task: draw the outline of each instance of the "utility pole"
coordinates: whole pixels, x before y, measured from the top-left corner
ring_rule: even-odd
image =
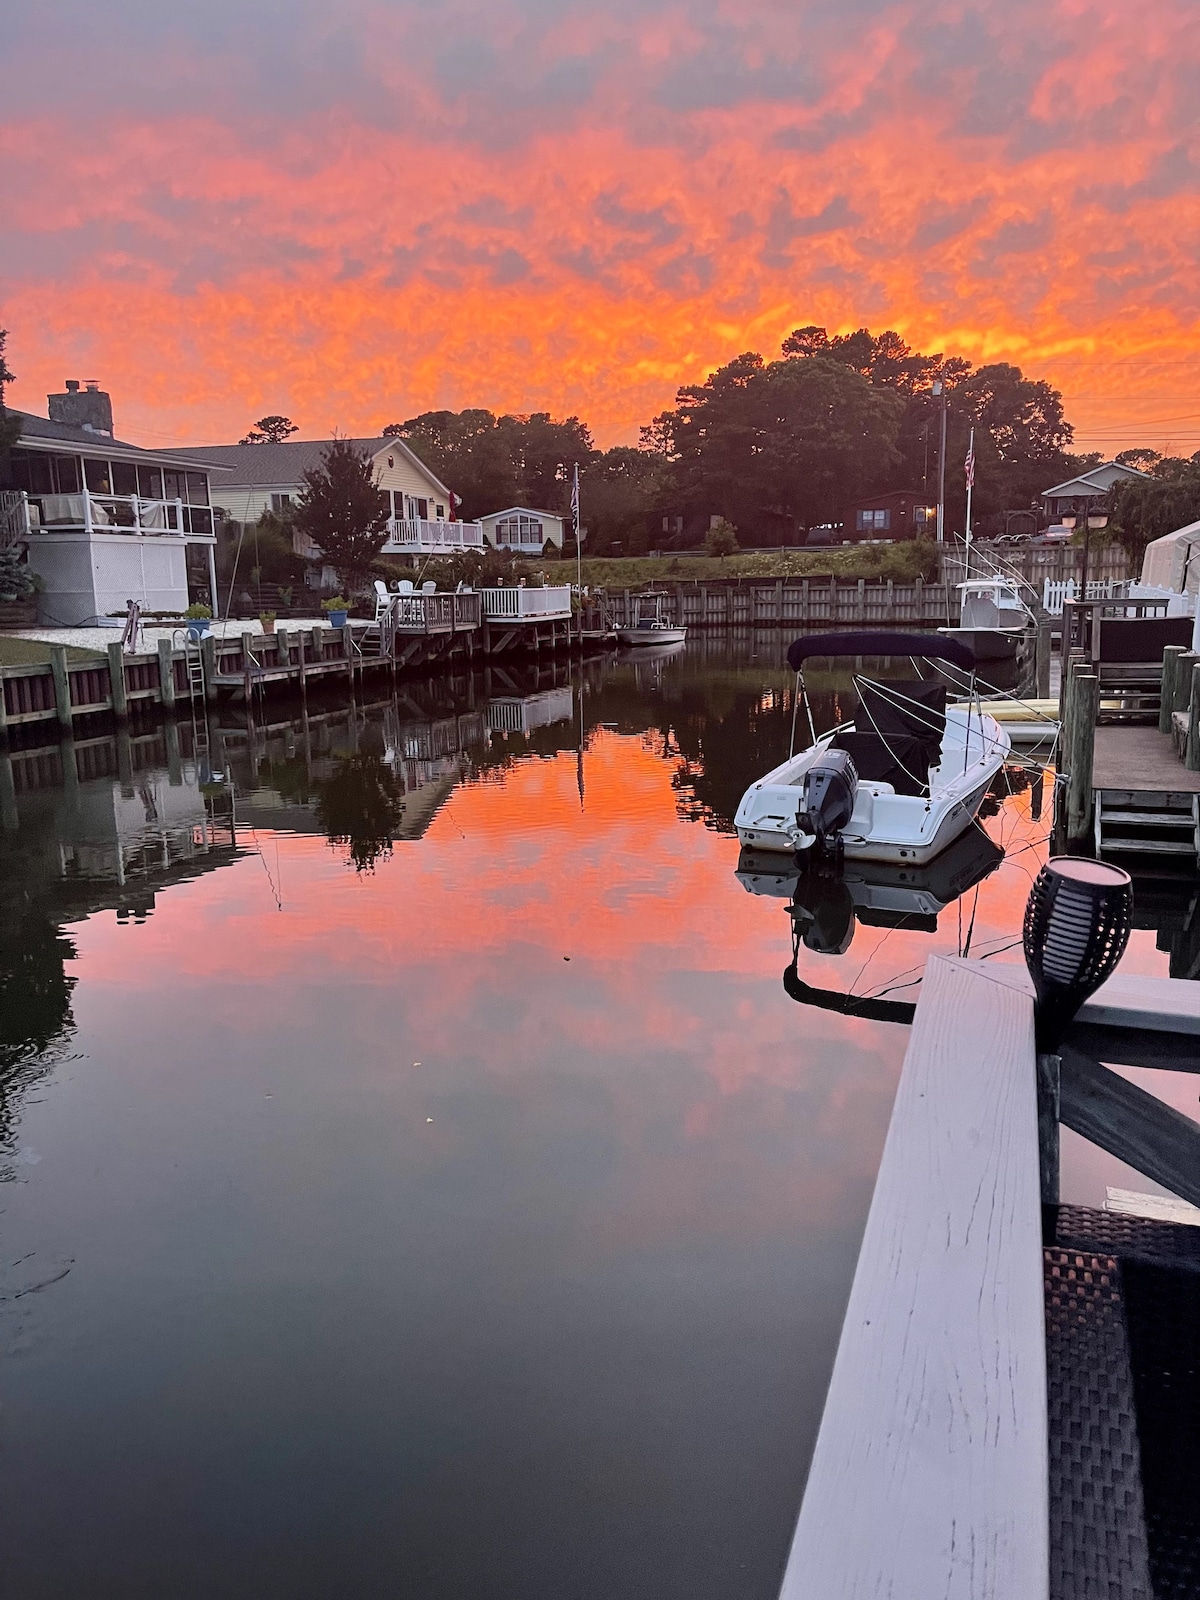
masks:
[[[938,490],[936,536],[938,544],[944,543],[945,533],[945,467],[947,436],[947,396],[943,380],[939,379],[933,383],[933,395],[941,399],[940,442],[938,460]]]

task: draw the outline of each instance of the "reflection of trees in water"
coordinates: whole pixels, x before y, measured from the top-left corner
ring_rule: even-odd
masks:
[[[361,752],[340,759],[333,774],[318,784],[316,814],[332,845],[348,847],[348,859],[359,872],[372,870],[378,858],[389,854],[403,814],[403,792],[391,769],[375,752]]]
[[[0,1148],[10,1143],[18,1093],[56,1064],[74,1027],[69,1001],[76,980],[66,975],[64,963],[75,957],[74,945],[60,929],[32,908],[14,908],[4,915],[0,935]]]

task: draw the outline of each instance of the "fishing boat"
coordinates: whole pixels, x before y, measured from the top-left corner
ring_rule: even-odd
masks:
[[[1028,645],[1035,637],[1037,624],[1032,612],[1022,599],[1017,581],[1002,575],[968,580],[957,585],[961,597],[959,626],[939,628],[940,633],[964,643],[972,649],[976,660],[989,662],[1012,660],[1022,645]]]
[[[974,654],[963,641],[938,635],[857,632],[808,636],[792,643],[787,659],[796,675],[796,708],[804,707],[812,744],[753,783],[742,797],[734,820],[740,843],[753,849],[859,860],[922,863],[932,860],[971,827],[982,801],[1011,751],[1010,738],[998,721],[983,710],[974,687]],[[818,736],[802,670],[811,657],[908,657],[916,661],[942,661],[971,672],[969,700],[947,707],[945,682],[931,677],[902,682],[855,675],[859,703],[855,717]]]
[[[686,627],[669,624],[663,616],[663,605],[668,596],[659,592],[650,591],[632,598],[634,613],[632,624],[617,630],[617,642],[620,647],[644,647],[683,643],[686,638]]]

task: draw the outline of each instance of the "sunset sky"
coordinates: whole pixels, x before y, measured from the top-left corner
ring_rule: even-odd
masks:
[[[425,408],[475,406],[583,415],[602,444],[629,442],[678,387],[748,347],[771,355],[794,325],[895,327],[919,347],[1015,362],[1061,386],[1082,448],[1199,448],[1200,8],[1193,0],[740,0],[609,0],[343,0],[337,7],[306,0],[61,0],[5,11],[0,149],[0,325],[9,328],[10,404],[38,411],[66,377],[97,378],[113,395],[118,434],[148,445],[230,441],[265,411],[291,414],[306,436],[370,432]]]

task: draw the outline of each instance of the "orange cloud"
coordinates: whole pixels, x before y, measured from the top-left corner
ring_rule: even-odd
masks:
[[[127,0],[127,23],[73,42],[51,37],[47,19],[24,21],[13,48],[12,81],[46,84],[40,96],[20,86],[0,130],[0,166],[6,174],[3,314],[20,380],[10,398],[32,408],[71,371],[101,376],[115,395],[121,431],[149,443],[229,440],[266,409],[290,412],[308,434],[369,431],[426,407],[471,405],[581,413],[605,443],[628,438],[685,383],[746,347],[771,352],[797,322],[896,327],[919,346],[1017,362],[1060,383],[1084,444],[1200,444],[1200,428],[1178,392],[1200,336],[1195,260],[1200,207],[1187,65],[1200,45],[1200,18],[1185,0],[1156,0],[1134,11],[1106,0],[1010,5],[989,18],[941,0],[798,5],[569,7],[549,19],[529,0],[494,6],[350,5],[334,24],[301,5],[285,48],[253,8],[217,23],[162,21],[169,37],[134,32],[148,8]],[[104,78],[106,52],[138,59],[148,91],[79,120],[43,108],[66,101],[85,45],[91,82]]]

